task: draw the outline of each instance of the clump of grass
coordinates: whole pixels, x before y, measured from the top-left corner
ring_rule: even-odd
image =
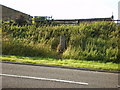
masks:
[[[3,41],[2,46],[2,51],[3,55],[14,55],[25,56],[29,56],[33,57],[33,56],[48,57],[57,58],[58,54],[53,51],[49,48],[49,46],[42,44],[36,44],[30,43],[26,44],[22,42],[17,42],[17,40],[15,41]]]

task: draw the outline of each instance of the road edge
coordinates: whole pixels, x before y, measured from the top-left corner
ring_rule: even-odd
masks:
[[[120,71],[112,70],[110,72],[110,70],[96,69],[85,68],[75,67],[62,66],[54,65],[47,65],[41,64],[27,63],[16,62],[8,61],[0,61],[0,62],[5,63],[15,64],[24,65],[29,65],[36,66],[49,67],[58,68],[71,69],[80,70],[91,71],[102,72],[115,73],[120,73]]]

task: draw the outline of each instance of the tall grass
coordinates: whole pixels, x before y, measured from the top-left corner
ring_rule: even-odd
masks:
[[[94,60],[104,62],[113,62],[117,63],[120,62],[118,59],[119,55],[118,51],[119,51],[118,47],[119,35],[120,30],[119,28],[120,26],[118,26],[113,22],[93,22],[89,23],[85,22],[87,23],[82,23],[79,25],[71,25],[51,26],[46,26],[36,27],[35,25],[21,26],[8,25],[4,24],[2,29],[3,33],[7,33],[3,36],[8,36],[8,38],[11,38],[11,42],[10,40],[6,41],[3,37],[3,54],[7,54],[12,55],[10,54],[29,56],[35,56],[52,57],[73,59],[77,59]],[[66,37],[67,45],[67,49],[60,55],[57,54],[57,47],[59,43],[59,39],[61,35],[63,35]]]

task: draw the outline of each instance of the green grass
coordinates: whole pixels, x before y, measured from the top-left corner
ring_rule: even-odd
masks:
[[[118,64],[119,66],[120,64],[113,63],[111,62],[105,63],[94,61],[77,60],[71,59],[58,59],[48,58],[34,57],[26,57],[20,56],[6,55],[2,55],[1,57],[0,55],[0,60],[5,61],[11,61],[15,62],[30,63],[38,64],[51,65],[66,66],[74,67],[78,67],[87,68],[97,69],[110,70],[120,70],[120,68],[118,68]]]

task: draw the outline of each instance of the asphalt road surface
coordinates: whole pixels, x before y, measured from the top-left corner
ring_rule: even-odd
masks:
[[[116,73],[96,72],[92,71],[77,70],[73,69],[58,68],[52,67],[50,67],[37,66],[27,65],[14,64],[6,63],[2,63],[2,73],[0,75],[2,78],[2,88],[117,88],[118,84],[118,74]]]

